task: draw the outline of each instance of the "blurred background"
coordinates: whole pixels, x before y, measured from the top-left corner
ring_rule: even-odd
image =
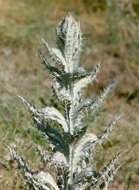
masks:
[[[94,90],[99,94],[111,79],[116,78],[118,82],[115,91],[105,104],[99,111],[93,121],[91,117],[87,118],[86,122],[90,125],[90,130],[95,131],[98,135],[104,130],[113,114],[118,111],[123,112],[124,116],[108,141],[96,150],[96,166],[99,168],[109,160],[116,152],[120,150],[125,153],[121,161],[121,168],[113,183],[111,183],[110,190],[139,190],[139,0],[68,0],[0,0],[0,190],[24,190],[28,188],[16,169],[15,164],[10,161],[10,156],[6,146],[12,142],[16,143],[20,152],[24,154],[27,160],[29,160],[32,166],[42,168],[37,154],[34,149],[34,144],[40,144],[47,148],[47,144],[43,140],[33,126],[30,116],[18,99],[16,95],[21,95],[41,107],[47,105],[57,105],[57,101],[52,98],[51,79],[38,58],[37,50],[40,46],[41,38],[45,38],[51,46],[55,46],[56,39],[55,36],[55,28],[62,17],[70,10],[80,22],[83,34],[83,46],[81,59],[81,63],[86,69],[90,70],[96,63],[101,62],[102,67],[96,84],[88,87],[86,94],[89,95]]]

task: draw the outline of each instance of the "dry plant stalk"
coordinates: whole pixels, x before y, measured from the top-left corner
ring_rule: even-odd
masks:
[[[113,178],[119,167],[117,161],[119,157],[118,153],[104,168],[99,170],[98,172],[92,164],[94,151],[97,145],[106,140],[119,120],[119,115],[114,116],[113,120],[109,124],[105,131],[98,138],[94,133],[89,133],[86,126],[83,121],[86,112],[90,112],[94,113],[102,104],[115,85],[115,82],[110,83],[98,97],[93,97],[85,98],[82,93],[85,87],[94,81],[95,81],[100,70],[100,64],[96,65],[91,72],[87,72],[80,66],[79,62],[82,44],[82,34],[80,28],[80,23],[75,20],[71,14],[69,14],[63,18],[56,28],[57,42],[58,48],[51,48],[45,40],[41,41],[47,53],[45,56],[43,52],[43,49],[39,50],[39,55],[48,72],[53,76],[53,85],[54,95],[58,98],[59,102],[64,108],[64,115],[57,109],[53,107],[47,107],[39,109],[37,108],[21,96],[19,97],[29,110],[31,112],[35,125],[49,144],[52,149],[52,154],[49,154],[42,150],[42,148],[38,145],[38,152],[41,157],[41,160],[49,167],[54,169],[57,177],[55,177],[48,173],[43,171],[33,171],[28,164],[16,151],[14,146],[8,146],[13,159],[17,161],[19,167],[26,181],[32,189],[37,190],[89,190],[96,189],[107,190],[109,182],[113,180]],[[51,126],[49,121],[56,122],[59,127],[55,128]]]

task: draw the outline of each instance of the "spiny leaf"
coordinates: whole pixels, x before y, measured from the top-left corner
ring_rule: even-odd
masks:
[[[97,177],[98,179],[98,173],[91,168],[92,167],[88,167],[84,169],[80,172],[80,173],[75,176],[74,182],[75,184],[82,183],[93,182],[95,185],[98,180]]]
[[[54,81],[53,86],[54,91],[59,100],[63,102],[63,101],[67,101],[71,102],[70,89],[68,89],[64,87],[63,87],[56,81]]]
[[[13,146],[9,146],[9,148],[12,158],[16,161],[17,161],[19,168],[20,169],[21,169],[23,175],[28,184],[30,184],[33,189],[36,190],[59,190],[59,189],[53,177],[48,173],[41,171],[32,171],[29,166],[27,162],[18,154]]]
[[[113,178],[116,174],[118,170],[118,169],[121,167],[117,165],[117,163],[121,154],[122,153],[118,153],[118,154],[114,156],[114,157],[104,168],[100,170],[99,174],[103,181],[100,185],[100,190],[104,190],[107,189],[109,182],[113,180]]]
[[[70,13],[65,17],[64,17],[62,21],[59,24],[57,28],[57,35],[63,45],[62,49],[63,48],[64,49],[63,51],[67,65],[66,66],[66,72],[74,73],[75,72],[78,70],[79,60],[80,53],[81,49],[82,35],[80,30],[80,26],[79,22],[76,21]]]
[[[28,180],[30,184],[30,180],[32,181],[31,184],[32,185],[35,187],[35,190],[59,190],[59,188],[56,183],[55,178],[54,180],[53,176],[48,173],[42,171],[40,172],[36,175],[32,176],[31,177],[30,175]]]
[[[66,64],[64,56],[63,56],[61,51],[59,49],[55,48],[50,48],[47,42],[43,39],[42,38],[42,42],[45,47],[47,51],[47,56],[50,57],[52,63],[55,63],[53,64],[57,63],[62,65],[65,66]]]
[[[114,88],[116,85],[116,81],[112,81],[104,90],[100,96],[98,96],[94,102],[90,104],[90,108],[93,112],[97,110],[97,108],[101,106],[101,105],[104,101],[105,99]]]
[[[76,108],[75,111],[77,113],[76,117],[82,113],[80,112],[84,112],[84,111],[88,112],[90,111],[92,113],[96,111],[97,111],[97,110],[102,104],[108,96],[112,91],[116,85],[116,81],[112,81],[103,91],[98,97],[94,96],[94,93],[93,96],[91,98],[83,99],[79,102],[78,106],[74,107]]]
[[[101,144],[105,139],[107,139],[110,134],[115,127],[116,127],[117,123],[121,117],[121,115],[116,115],[110,123],[106,129],[98,138],[95,143],[97,144]]]
[[[56,78],[57,78],[58,81],[59,79],[59,77],[63,74],[62,71],[61,71],[55,67],[49,64],[46,58],[43,54],[41,50],[39,48],[38,52],[41,59],[47,70],[48,70],[50,74]]]
[[[27,172],[28,172],[32,174],[35,172],[33,171],[32,170],[29,165],[25,160],[25,159],[20,156],[16,151],[15,149],[15,145],[11,145],[9,146],[8,147],[8,148],[10,152],[10,154],[13,160],[17,161],[17,163],[19,168],[19,170],[20,168],[23,173],[23,175]]]
[[[85,135],[84,136],[79,142],[78,142],[74,151],[73,166],[74,169],[72,170],[76,171],[78,167],[78,164],[79,165],[80,165],[80,161],[82,161],[85,157],[89,158],[90,154],[89,155],[90,151],[89,153],[90,149],[90,145],[92,149],[92,144],[97,140],[97,136],[95,134],[89,133]],[[81,166],[79,166],[79,167],[83,167]]]
[[[34,115],[41,118],[50,119],[57,122],[58,123],[63,127],[64,131],[64,132],[68,132],[68,126],[64,117],[56,108],[52,107],[47,107],[40,109],[36,109],[35,106],[34,106],[29,102],[25,99],[23,97],[19,96],[19,97],[25,105],[26,105],[33,115]]]
[[[69,147],[67,143],[64,140],[62,136],[58,131],[57,129],[49,127],[49,125],[44,123],[44,122],[38,119],[37,117],[33,116],[34,121],[36,124],[38,130],[41,131],[43,136],[48,140],[49,140],[49,142],[55,146],[56,150],[61,152],[65,155],[67,155],[69,151]]]
[[[41,116],[41,113],[43,117],[47,119],[47,118],[58,122],[60,124],[61,124],[64,130],[64,132],[66,132],[67,134],[68,130],[68,126],[66,121],[62,114],[55,108],[53,107],[45,107],[47,108],[39,109],[38,108],[38,112]]]
[[[62,153],[57,151],[56,154],[55,152],[51,158],[51,163],[49,164],[56,166],[58,168],[67,169],[68,167],[68,165],[66,157],[65,157],[63,153],[62,155]]]
[[[51,155],[50,155],[39,146],[37,146],[37,152],[38,152],[40,156],[42,161],[45,163],[47,163],[47,165],[51,167],[55,167],[57,169],[61,168],[62,169],[66,169],[68,168],[68,164],[66,158],[62,153],[57,151]]]
[[[95,80],[96,80],[97,75],[100,69],[100,64],[96,65],[96,66],[90,75],[86,76],[86,77],[81,79],[76,83],[74,84],[73,93],[74,97],[73,97],[74,99],[75,104],[77,101],[78,103],[80,99],[80,95],[83,88],[84,88]]]

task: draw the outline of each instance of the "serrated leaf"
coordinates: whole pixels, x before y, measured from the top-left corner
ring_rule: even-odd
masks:
[[[67,155],[69,151],[69,147],[68,145],[64,140],[62,136],[58,130],[54,128],[49,127],[48,123],[47,125],[42,121],[37,118],[38,117],[33,116],[34,121],[36,124],[38,130],[41,131],[43,136],[48,140],[49,140],[49,143],[53,144],[55,146],[56,150],[61,152],[65,155],[67,156]]]
[[[115,127],[116,127],[117,123],[121,117],[121,115],[116,115],[109,124],[107,128],[105,130],[98,138],[95,143],[98,144],[102,144],[103,141],[107,139]]]
[[[59,189],[53,177],[48,173],[41,171],[32,171],[29,166],[27,162],[18,154],[13,146],[9,146],[9,149],[13,160],[17,161],[19,169],[22,171],[23,176],[29,185],[31,185],[31,187],[35,190],[59,190]]]
[[[80,79],[79,81],[74,84],[73,93],[73,97],[75,104],[77,101],[78,103],[81,97],[80,96],[80,95],[82,91],[83,87],[84,88],[95,80],[96,80],[97,75],[100,69],[100,64],[96,65],[96,66],[94,70],[93,70],[91,74],[90,74],[84,78]]]
[[[67,101],[65,100],[70,101],[71,101],[71,97],[70,94],[69,89],[64,88],[66,87],[61,87],[61,85],[56,81],[55,80],[53,84],[53,88],[54,90],[56,95],[60,101]]]
[[[64,117],[56,108],[52,107],[47,107],[40,109],[36,109],[35,106],[34,106],[24,98],[20,96],[19,97],[22,101],[28,108],[31,112],[32,114],[38,117],[42,117],[46,119],[50,119],[57,122],[58,123],[63,127],[64,132],[68,132],[68,126]]]
[[[61,40],[64,45],[63,46],[64,50],[63,51],[65,57],[66,63],[66,72],[74,73],[75,72],[78,70],[79,60],[81,48],[82,36],[80,29],[80,23],[76,21],[70,13],[65,17],[64,17],[62,21],[59,24],[57,28],[57,35]]]
[[[32,177],[34,181],[34,185],[36,184],[37,187],[38,185],[38,190],[46,190],[47,188],[51,190],[59,190],[58,186],[57,186],[56,182],[52,176],[53,175],[51,175],[48,173],[41,171],[42,172],[38,172],[38,174],[33,176]]]
[[[66,65],[65,59],[62,53],[59,49],[55,48],[50,48],[47,42],[43,39],[42,38],[42,42],[45,47],[47,51],[47,56],[50,57],[52,64],[54,61],[54,65],[56,63],[60,64],[64,66]]]
[[[97,183],[98,179],[98,173],[90,167],[86,167],[85,169],[81,170],[81,172],[80,172],[76,175],[74,180],[74,184],[76,184],[83,183],[81,184],[89,183],[93,183],[95,185]]]
[[[103,182],[100,184],[100,190],[104,190],[108,188],[108,184],[112,181],[117,172],[120,167],[118,164],[118,161],[121,154],[119,152],[118,154],[114,156],[114,157],[105,167],[101,169],[99,173],[100,177],[100,180],[101,178]]]
[[[95,134],[89,133],[85,135],[84,135],[82,139],[78,142],[74,151],[73,166],[74,169],[72,170],[76,171],[78,167],[78,163],[80,166],[80,163],[79,162],[86,157],[89,158],[90,154],[90,152],[89,152],[92,147],[93,149],[93,145],[96,140],[97,140],[97,136]]]
[[[39,49],[38,52],[43,64],[44,64],[46,68],[49,72],[50,74],[56,78],[57,78],[58,81],[59,79],[59,77],[64,73],[62,71],[55,67],[49,64],[46,57],[43,55],[42,50]]]

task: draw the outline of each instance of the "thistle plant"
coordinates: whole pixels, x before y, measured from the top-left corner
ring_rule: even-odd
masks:
[[[44,151],[42,147],[38,146],[37,151],[42,161],[46,165],[49,170],[54,171],[50,173],[46,171],[33,170],[25,160],[25,159],[16,152],[16,148],[11,144],[9,148],[12,158],[17,161],[19,167],[26,181],[32,189],[37,190],[87,190],[96,189],[107,190],[109,182],[112,181],[114,176],[119,168],[118,159],[120,154],[118,154],[106,165],[98,171],[94,164],[94,152],[97,145],[101,145],[108,137],[116,125],[120,117],[119,115],[115,115],[114,117],[102,134],[98,137],[89,131],[87,126],[84,121],[85,114],[90,112],[94,114],[102,104],[115,85],[115,81],[110,83],[99,96],[91,96],[87,98],[83,95],[83,91],[88,85],[97,80],[97,76],[100,70],[100,64],[97,64],[89,73],[79,64],[81,51],[82,51],[82,34],[80,28],[80,23],[75,20],[70,13],[61,20],[56,29],[57,41],[57,48],[51,48],[45,40],[42,40],[42,47],[39,51],[39,56],[47,70],[52,77],[52,87],[54,95],[63,109],[59,110],[57,108],[53,107],[38,108],[24,98],[20,96],[19,97],[29,110],[36,127],[49,144],[51,149],[51,153]]]

